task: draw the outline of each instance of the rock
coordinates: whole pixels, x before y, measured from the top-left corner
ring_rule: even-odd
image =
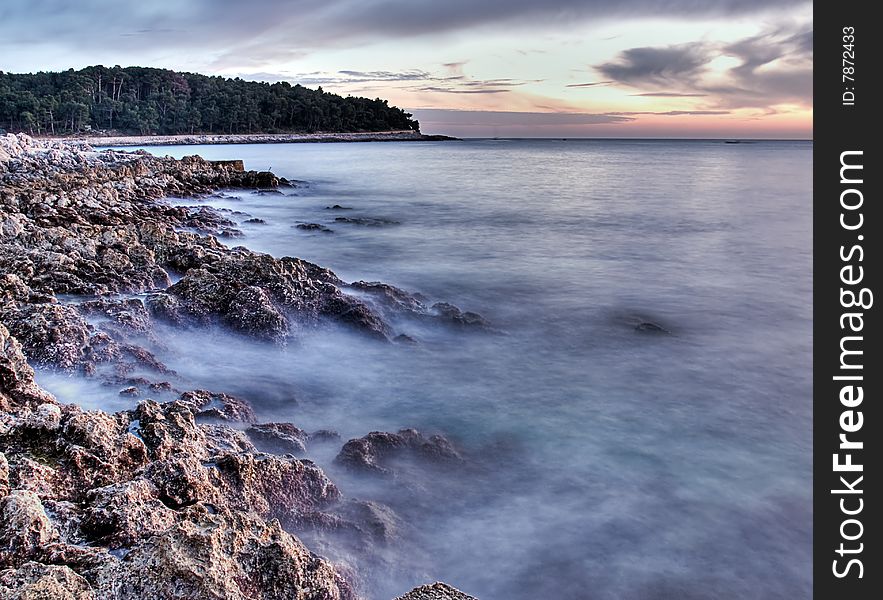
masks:
[[[462,459],[447,439],[438,435],[427,438],[414,429],[404,429],[396,433],[372,432],[361,438],[351,440],[346,443],[335,459],[336,463],[355,471],[383,474],[388,475],[393,473],[388,464],[392,459],[409,456],[425,460],[432,464],[460,463]]]
[[[302,454],[306,452],[306,442],[313,437],[290,423],[265,423],[251,426],[244,432],[260,451],[278,454]]]
[[[476,313],[467,311],[462,311],[457,307],[448,303],[437,303],[432,305],[432,311],[440,318],[452,324],[463,327],[490,328],[490,323],[480,315]]]
[[[58,565],[46,565],[34,562],[26,562],[16,570],[8,569],[0,572],[0,597],[9,600],[95,600],[96,596],[87,580],[66,566]]]
[[[233,421],[249,423],[256,421],[256,417],[250,404],[244,400],[224,393],[215,393],[205,390],[193,390],[181,394],[179,402],[191,408],[197,417],[216,419],[224,421]]]
[[[62,415],[60,407],[53,403],[46,403],[38,406],[35,411],[28,413],[21,419],[19,427],[25,430],[30,430],[37,433],[53,432],[59,428],[61,423]]]
[[[58,538],[58,534],[53,527],[38,496],[34,492],[25,490],[12,490],[0,502],[0,554],[0,566],[16,566],[26,561],[31,557],[40,555],[46,546]]]
[[[466,594],[446,584],[439,582],[422,586],[414,589],[408,593],[395,599],[397,600],[478,600],[474,597]]]
[[[647,321],[643,321],[635,325],[635,330],[642,333],[659,334],[672,334],[669,330],[662,326],[656,323]]]
[[[329,210],[351,210],[353,209],[349,207],[345,207],[338,204],[334,204],[333,206],[327,206],[326,209]]]
[[[129,386],[119,391],[119,396],[130,397],[135,397],[139,395],[139,389],[135,386]]]
[[[256,286],[247,286],[236,293],[232,299],[225,315],[225,321],[234,329],[259,338],[264,338],[275,341],[282,341],[289,333],[290,328],[287,320],[275,306],[265,290]]]
[[[383,218],[353,217],[336,217],[334,222],[373,227],[379,227],[391,225],[397,225],[401,223],[394,220]]]
[[[266,224],[266,220],[259,218],[250,218],[246,220],[245,219],[244,223],[249,224]]]
[[[54,398],[48,393],[39,388],[34,381],[34,372],[23,355],[21,346],[17,340],[11,336],[5,326],[0,321],[0,410],[9,410],[14,405],[30,405],[54,402]]]
[[[265,522],[249,514],[221,511],[216,514],[196,513],[189,519],[176,524],[163,535],[152,537],[132,549],[123,560],[99,572],[97,586],[98,590],[114,590],[114,597],[123,600],[159,600],[169,598],[194,599],[213,598],[229,600],[246,600],[254,598],[299,598],[314,600],[355,600],[355,594],[347,582],[337,574],[329,563],[309,552],[300,542],[284,531],[276,521]]]
[[[333,233],[333,230],[324,225],[313,223],[301,223],[294,226],[298,229],[306,231],[317,231],[327,233]]]
[[[170,528],[176,521],[176,513],[160,501],[158,488],[146,479],[135,480],[90,490],[86,499],[87,507],[84,512],[81,527],[91,541],[114,548],[130,547],[154,535],[158,535]]]
[[[0,451],[0,500],[7,495],[9,491],[9,465],[4,453]]]

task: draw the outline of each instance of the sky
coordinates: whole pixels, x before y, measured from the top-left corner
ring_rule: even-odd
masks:
[[[91,65],[150,66],[263,81],[290,81],[336,93],[384,98],[416,115],[424,132],[467,137],[567,137],[812,138],[812,3],[801,0],[103,0],[0,0],[0,71],[29,72],[78,68]]]

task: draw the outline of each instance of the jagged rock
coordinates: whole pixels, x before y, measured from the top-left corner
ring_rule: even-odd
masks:
[[[11,490],[0,502],[0,566],[15,566],[41,554],[46,546],[58,538],[58,533],[53,527],[37,494],[27,490]]]
[[[122,560],[98,573],[98,590],[114,590],[114,597],[123,600],[164,600],[168,598],[195,600],[207,599],[248,600],[255,598],[297,598],[307,600],[355,600],[356,596],[347,582],[341,578],[327,562],[311,553],[297,540],[283,530],[277,521],[265,522],[250,514],[223,511],[216,514],[200,513],[178,523],[162,535],[152,537],[132,549]]]
[[[9,492],[9,465],[4,453],[0,451],[0,500]]]
[[[146,373],[173,374],[148,348],[162,347],[157,319],[177,325],[220,324],[245,335],[281,342],[304,328],[333,320],[386,341],[394,335],[383,314],[427,309],[390,289],[359,290],[347,286],[331,271],[297,258],[277,258],[240,247],[228,248],[216,238],[239,236],[232,220],[207,207],[174,206],[156,199],[206,194],[220,187],[272,188],[288,183],[269,172],[244,172],[241,161],[208,162],[198,157],[158,158],[145,153],[95,152],[86,146],[34,141],[26,136],[0,136],[0,520],[0,568],[0,596],[16,598],[111,598],[118,600],[297,598],[304,600],[350,600],[356,596],[341,574],[282,529],[311,523],[354,532],[366,543],[387,544],[396,537],[401,523],[383,504],[341,500],[339,490],[311,460],[261,453],[255,445],[283,453],[302,453],[307,440],[335,439],[329,432],[306,433],[291,424],[253,424],[256,416],[246,401],[198,389],[163,405],[147,399],[132,410],[111,414],[61,404],[34,383],[32,364],[100,375],[105,383],[130,394],[136,390],[173,392],[172,384],[149,380]],[[381,469],[402,452],[436,461],[456,460],[456,452],[443,440],[403,431],[396,435],[403,447],[372,441],[364,453],[351,452],[357,469],[374,463]],[[369,303],[343,290],[395,301]],[[355,220],[356,224],[389,224],[374,220]]]
[[[225,315],[225,320],[233,329],[247,333],[259,338],[264,338],[276,341],[281,341],[288,335],[290,328],[288,322],[281,312],[276,308],[265,290],[256,286],[247,286],[236,293],[232,299]]]
[[[404,595],[395,599],[397,600],[478,600],[474,597],[466,594],[446,584],[439,582],[416,588]]]
[[[178,401],[192,408],[197,417],[218,419],[219,420],[245,422],[254,422],[256,417],[250,404],[244,400],[224,393],[215,393],[205,390],[195,390],[182,393]]]
[[[249,438],[260,451],[278,454],[301,454],[306,452],[306,442],[312,437],[304,431],[289,423],[265,423],[250,426],[245,432]]]
[[[137,479],[131,481],[90,490],[86,499],[87,507],[80,527],[90,539],[113,548],[122,547],[130,547],[142,540],[163,532],[175,523],[176,513],[159,500],[160,491],[147,479]]]
[[[391,474],[392,472],[387,463],[392,459],[405,456],[412,456],[426,460],[434,464],[457,463],[463,460],[447,439],[437,434],[427,438],[414,429],[402,429],[398,433],[372,432],[361,438],[353,439],[347,442],[335,459],[336,463],[356,471]]]
[[[60,427],[62,417],[62,413],[60,407],[53,403],[46,403],[37,407],[35,411],[26,414],[20,421],[19,427],[26,430],[32,430],[37,433],[52,432],[56,430]]]
[[[99,315],[127,330],[138,332],[147,332],[150,328],[150,316],[142,301],[138,299],[114,300],[102,299],[82,303],[78,306],[85,315],[95,316]]]
[[[325,233],[333,233],[333,230],[324,225],[319,224],[315,223],[301,223],[296,225],[295,224],[295,228],[306,231],[317,231]]]
[[[10,410],[13,404],[33,405],[48,402],[54,402],[54,398],[48,393],[39,388],[34,382],[34,371],[27,362],[22,352],[21,346],[17,340],[11,336],[4,325],[0,322],[0,410],[5,411]]]
[[[486,319],[477,313],[466,311],[462,311],[457,307],[448,303],[436,303],[432,305],[432,310],[438,317],[458,326],[469,327],[489,328],[490,324]]]
[[[65,565],[47,565],[34,562],[27,562],[17,569],[9,569],[0,571],[0,597],[9,600],[95,600],[96,596],[87,580]]]
[[[357,217],[336,217],[334,222],[374,227],[378,227],[401,224],[399,222],[391,219],[381,218]]]

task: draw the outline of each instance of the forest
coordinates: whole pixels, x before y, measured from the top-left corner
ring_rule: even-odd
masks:
[[[419,123],[403,110],[389,105],[386,100],[338,95],[285,82],[265,83],[153,68],[92,66],[79,70],[25,74],[0,73],[0,130],[41,135],[65,135],[102,131],[140,135],[213,133],[218,134],[419,130]]]

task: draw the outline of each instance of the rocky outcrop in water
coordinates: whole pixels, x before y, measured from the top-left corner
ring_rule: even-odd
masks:
[[[312,440],[335,439],[331,432],[306,433],[289,423],[260,423],[247,400],[204,389],[179,392],[166,380],[175,374],[148,349],[163,344],[155,329],[158,320],[187,328],[213,323],[259,339],[280,342],[327,319],[385,340],[395,333],[384,317],[395,309],[366,301],[328,270],[296,258],[278,258],[220,244],[215,236],[234,235],[232,223],[212,210],[171,206],[158,198],[204,194],[220,187],[273,188],[287,183],[271,173],[245,172],[240,161],[210,162],[194,156],[178,161],[140,153],[94,152],[89,147],[34,141],[24,135],[0,138],[0,598],[220,599],[295,598],[306,600],[347,600],[356,598],[357,573],[314,554],[291,532],[298,529],[349,533],[364,546],[393,540],[397,525],[395,514],[382,505],[346,499],[321,469],[302,456]],[[99,376],[133,401],[133,408],[112,414],[60,403],[35,383],[32,365]],[[396,434],[407,452],[452,460],[456,453],[441,440],[406,431]],[[382,465],[400,450],[371,437],[366,446],[343,451],[353,465]],[[449,597],[428,595],[442,589],[435,585],[413,591],[413,599]],[[134,405],[144,395],[172,398],[164,404],[147,398]]]
[[[476,600],[475,598],[464,593],[444,583],[436,582],[436,583],[419,587],[404,595],[395,600]]]
[[[336,463],[355,471],[383,474],[392,474],[391,464],[398,459],[413,458],[436,465],[455,464],[463,460],[449,440],[439,434],[428,437],[413,429],[404,429],[396,433],[372,432],[361,438],[349,440],[344,446],[335,459]]]

